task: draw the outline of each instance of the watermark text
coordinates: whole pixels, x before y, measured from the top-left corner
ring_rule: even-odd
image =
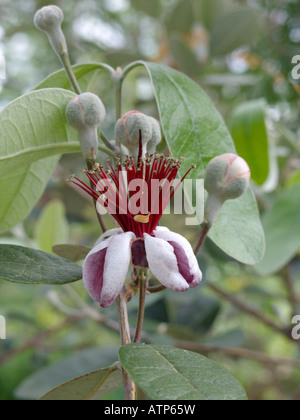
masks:
[[[0,340],[5,340],[6,338],[6,319],[2,316],[0,314]]]

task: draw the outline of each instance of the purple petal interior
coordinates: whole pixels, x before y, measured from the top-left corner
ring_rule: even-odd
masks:
[[[188,258],[182,246],[180,245],[176,242],[172,241],[168,241],[170,245],[174,248],[174,252],[177,260],[178,268],[180,273],[187,282],[188,284],[192,283],[194,279],[194,275],[190,273],[190,267]]]
[[[136,239],[132,244],[131,250],[132,258],[131,262],[134,267],[144,269],[142,268],[147,269],[149,268],[149,264],[147,260],[145,245],[144,239]]]
[[[103,279],[105,259],[107,251],[107,248],[105,248],[100,251],[93,254],[88,258],[85,264],[84,275],[85,284],[88,291],[92,298],[100,303],[101,294],[103,285]]]

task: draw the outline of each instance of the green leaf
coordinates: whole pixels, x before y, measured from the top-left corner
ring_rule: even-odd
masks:
[[[53,255],[48,254],[41,251],[35,250],[28,248],[11,245],[0,245],[0,279],[16,283],[31,284],[42,284],[61,285],[77,281],[82,279],[82,268],[72,262]]]
[[[224,55],[229,53],[241,46],[250,45],[255,38],[259,30],[257,14],[253,9],[247,8],[240,8],[221,17],[216,21],[211,32],[211,51],[212,55]]]
[[[265,243],[264,232],[261,224],[259,212],[253,192],[249,189],[237,200],[229,200],[225,202],[221,213],[211,230],[209,236],[214,242],[219,247],[231,257],[245,264],[254,265],[260,262],[265,252]]]
[[[230,122],[231,133],[233,137],[238,154],[246,160],[251,170],[251,177],[258,185],[262,185],[267,180],[269,172],[269,144],[265,118],[266,102],[264,99],[260,99],[243,103],[236,107],[231,117]]]
[[[257,272],[261,275],[269,275],[277,272],[289,262],[297,253],[300,247],[300,182],[292,187],[284,191],[277,199],[270,209],[263,215],[263,225],[266,236],[266,252],[264,257],[260,264],[256,266]]]
[[[108,394],[120,388],[123,384],[121,371],[116,367],[111,367],[109,368],[103,369],[93,372],[72,380],[55,388],[40,399],[44,401],[60,401],[58,400],[67,401],[90,400],[99,400]]]
[[[90,87],[92,83],[94,78],[100,75],[103,71],[107,71],[104,64],[98,63],[89,63],[87,64],[81,64],[73,66],[73,70],[83,92],[84,91],[91,91]],[[72,90],[72,87],[64,69],[57,71],[50,75],[35,88],[35,90],[39,90],[49,88],[60,88],[68,90]]]
[[[215,156],[230,152],[235,153],[234,143],[228,130],[220,114],[204,91],[194,82],[183,74],[165,66],[153,63],[140,62],[136,65],[144,65],[149,72],[153,85],[163,131],[171,153],[175,157],[186,157],[181,169],[181,176],[185,174],[192,164],[197,164],[197,169],[191,172],[194,179],[203,179],[207,164]],[[261,259],[264,252],[264,235],[261,225],[260,218],[255,198],[251,190],[236,200],[228,201],[225,205],[217,222],[210,234],[211,239],[226,253],[236,259],[246,264],[257,264]],[[189,198],[192,203],[192,197]]]
[[[196,353],[163,345],[156,346],[139,344],[130,344],[121,348],[119,354],[120,360],[123,367],[138,386],[151,398],[157,400],[247,400],[245,392],[240,384],[224,369],[214,362]]]
[[[59,244],[67,242],[68,238],[68,223],[66,217],[64,204],[58,200],[54,200],[47,205],[43,211],[37,224],[36,227],[35,237],[41,250],[48,253],[52,253],[53,246]]]
[[[0,177],[0,195],[1,199],[0,212],[0,234],[8,231],[27,217],[36,204],[43,192],[52,173],[58,162],[60,157],[56,156],[40,160],[29,165],[17,169]]]
[[[38,399],[60,385],[70,381],[73,379],[87,374],[98,369],[104,368],[115,363],[118,358],[118,347],[113,347],[101,348],[97,347],[83,350],[61,360],[49,366],[43,367],[24,380],[18,387],[15,393],[18,399],[31,400]]]
[[[91,250],[90,248],[82,246],[76,245],[57,245],[53,247],[53,252],[57,255],[61,257],[69,260],[75,262],[81,261],[81,260],[85,259],[88,254]]]
[[[9,172],[17,170],[23,166],[29,166],[34,162],[45,158],[65,153],[80,152],[80,146],[76,131],[67,125],[65,113],[66,107],[70,100],[74,97],[74,93],[61,89],[43,89],[43,90],[31,92],[20,97],[5,107],[0,114],[0,177],[4,176]]]

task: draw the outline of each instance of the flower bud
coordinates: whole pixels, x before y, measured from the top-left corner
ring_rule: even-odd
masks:
[[[154,154],[157,150],[156,150],[159,143],[161,142],[162,138],[161,130],[159,122],[155,119],[151,117],[148,117],[149,121],[151,122],[152,128],[152,136],[147,146],[147,150],[150,155]]]
[[[235,154],[228,153],[216,157],[210,161],[207,167],[205,177],[205,188],[209,194],[206,206],[206,220],[211,226],[218,216],[222,206],[225,201],[231,199],[235,199],[241,196],[246,190],[248,188],[251,175],[249,167],[245,160]]]
[[[46,6],[36,12],[34,19],[34,23],[37,29],[47,33],[50,42],[54,50],[59,57],[64,54],[67,54],[67,46],[64,34],[63,33],[61,27],[64,17],[62,10],[58,7],[54,5],[49,5],[51,6]]]
[[[125,146],[135,158],[138,154],[140,137],[140,133],[142,137],[143,151],[143,155],[145,155],[147,151],[147,144],[151,138],[152,134],[152,125],[149,117],[142,113],[138,111],[129,111],[118,120],[116,125],[115,132],[116,140]]]
[[[85,159],[95,161],[98,148],[98,128],[105,118],[105,109],[101,100],[95,95],[91,93],[85,93],[76,97],[68,103],[66,112],[67,120],[71,126],[78,130],[82,152]]]

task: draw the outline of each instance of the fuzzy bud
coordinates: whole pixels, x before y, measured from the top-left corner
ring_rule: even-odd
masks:
[[[36,28],[46,33],[53,48],[57,55],[60,57],[65,54],[67,54],[67,46],[64,34],[63,33],[61,27],[64,17],[62,10],[58,7],[54,5],[49,5],[51,6],[46,6],[36,12],[34,19],[34,23]]]
[[[205,177],[205,188],[209,194],[206,206],[206,220],[211,226],[217,218],[219,214],[223,204],[226,200],[239,198],[248,188],[251,175],[249,167],[245,160],[235,154],[228,153],[218,156],[211,160],[207,167]]]
[[[79,135],[82,152],[85,159],[95,161],[96,159],[98,147],[98,128],[105,118],[105,109],[101,100],[95,95],[91,93],[85,93],[76,97],[70,101],[67,107],[66,114],[69,124],[79,132]]]
[[[156,150],[159,143],[161,142],[162,138],[161,130],[160,125],[158,121],[152,117],[148,117],[149,121],[151,122],[152,128],[152,136],[147,146],[147,150],[150,155],[154,154],[157,150]]]
[[[138,153],[140,137],[140,132],[142,136],[143,151],[143,155],[145,155],[147,151],[147,144],[151,138],[152,134],[152,125],[149,117],[142,113],[138,111],[129,111],[118,120],[116,125],[115,132],[116,140],[125,146],[134,157],[136,157]]]

